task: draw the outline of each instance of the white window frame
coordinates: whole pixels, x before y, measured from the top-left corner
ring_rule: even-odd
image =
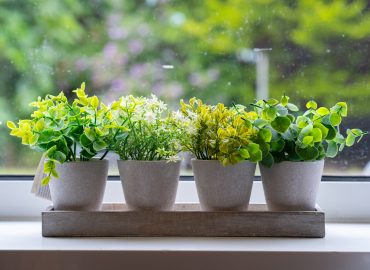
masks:
[[[325,213],[327,222],[370,222],[370,177],[342,176],[335,177],[331,176],[324,176],[319,191],[318,203]],[[0,187],[0,219],[5,219],[40,218],[40,213],[49,206],[51,202],[40,198],[36,198],[30,191],[32,185],[31,176],[1,176]],[[177,195],[176,202],[187,203],[195,203],[199,201],[197,195],[194,181],[192,181],[192,177],[184,177],[181,178]],[[108,181],[104,198],[104,202],[109,202],[124,203],[124,198],[123,193],[119,177],[111,176]],[[262,185],[260,177],[256,176],[253,186],[251,198],[251,203],[265,203]]]

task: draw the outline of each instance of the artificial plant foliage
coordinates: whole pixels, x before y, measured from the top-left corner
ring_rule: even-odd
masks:
[[[254,111],[248,113],[242,105],[236,105],[231,108],[227,108],[224,104],[210,105],[204,104],[200,99],[192,98],[187,104],[182,100],[180,101],[181,111],[184,117],[184,122],[188,123],[187,134],[186,139],[183,143],[183,150],[193,153],[197,159],[206,160],[219,160],[224,165],[235,164],[244,160],[248,160],[255,162],[262,160],[263,149],[267,149],[267,143],[271,138],[271,132],[263,127],[260,131],[252,125],[252,121],[257,121],[257,115]]]
[[[127,131],[116,136],[111,149],[118,154],[121,160],[144,160],[148,161],[155,160],[166,160],[174,162],[178,160],[178,154],[181,150],[181,141],[184,136],[186,127],[183,121],[182,115],[169,110],[164,102],[160,100],[154,94],[149,97],[135,97],[131,95],[123,97],[113,103],[111,108],[115,110],[114,117],[115,121],[127,127]]]
[[[28,145],[33,149],[44,153],[46,160],[44,166],[44,170],[46,176],[41,183],[45,185],[50,181],[51,177],[57,178],[56,163],[60,163],[76,161],[88,161],[97,155],[98,152],[107,149],[112,142],[114,137],[123,127],[116,123],[110,108],[99,101],[96,96],[89,97],[85,92],[85,83],[82,83],[80,88],[74,90],[77,97],[71,104],[62,91],[58,96],[48,95],[43,99],[40,97],[29,105],[37,109],[31,115],[30,119],[19,120],[17,125],[9,120],[7,124],[11,130],[10,135],[22,138],[22,144]],[[100,158],[103,159],[106,153]]]
[[[339,128],[343,118],[347,116],[348,108],[346,102],[338,102],[332,108],[321,107],[313,100],[306,102],[306,111],[300,113],[297,106],[289,102],[289,97],[285,95],[280,100],[274,99],[260,100],[252,104],[256,113],[258,114],[258,118],[254,121],[253,125],[259,128],[266,128],[270,130],[273,135],[269,144],[270,148],[268,152],[264,155],[261,163],[270,167],[276,162],[287,161],[309,161],[320,160],[328,157],[333,158],[346,146],[351,146],[357,141],[358,142],[368,132],[364,132],[359,129],[348,129],[346,132],[347,137],[341,134]]]

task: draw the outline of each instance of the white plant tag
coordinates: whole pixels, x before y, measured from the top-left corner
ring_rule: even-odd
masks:
[[[44,164],[45,158],[44,154],[40,160],[40,161],[36,171],[35,174],[31,191],[31,193],[35,194],[36,197],[38,197],[46,199],[51,201],[51,198],[49,185],[42,186],[42,180],[45,176],[44,172]]]

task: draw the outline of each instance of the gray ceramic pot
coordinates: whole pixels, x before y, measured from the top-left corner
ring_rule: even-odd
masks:
[[[142,210],[165,211],[173,210],[174,203],[176,198],[177,189],[179,180],[181,162],[153,161],[141,161],[131,160],[125,161],[119,160],[117,161],[126,203],[130,210]]]
[[[100,209],[103,199],[105,189],[109,163],[108,160],[90,160],[92,161],[76,162],[67,162],[63,164],[58,164],[56,169],[59,174],[59,179],[52,179],[49,184],[54,209],[59,210],[93,211],[96,211]]]
[[[192,164],[196,186],[201,208],[206,211],[236,211],[247,210],[249,203],[256,166],[256,164],[251,162],[246,161],[233,165],[223,166],[218,160],[199,160],[193,159]]]
[[[266,200],[269,210],[276,211],[310,211],[315,209],[316,200],[323,171],[324,164],[324,160],[318,161],[297,162],[285,161],[276,163],[270,168],[260,165],[263,186]]]

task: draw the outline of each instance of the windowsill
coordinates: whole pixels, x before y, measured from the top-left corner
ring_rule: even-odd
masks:
[[[321,239],[287,238],[183,238],[170,237],[162,238],[157,237],[153,238],[116,237],[110,238],[42,238],[41,233],[41,221],[0,221],[0,261],[3,269],[24,269],[29,265],[36,266],[32,269],[108,269],[105,264],[109,264],[109,269],[246,269],[246,264],[253,269],[369,269],[370,263],[370,224],[350,223],[327,223],[326,228],[326,237]]]
[[[92,250],[143,251],[158,251],[162,250],[173,251],[252,251],[281,252],[370,252],[370,224],[350,223],[330,223],[326,224],[326,238],[264,238],[242,237],[225,238],[225,237],[216,238],[182,237],[155,237],[151,238],[141,237],[113,237],[91,238],[50,238],[41,236],[41,221],[0,221],[0,251],[9,250],[71,250],[76,251]]]

